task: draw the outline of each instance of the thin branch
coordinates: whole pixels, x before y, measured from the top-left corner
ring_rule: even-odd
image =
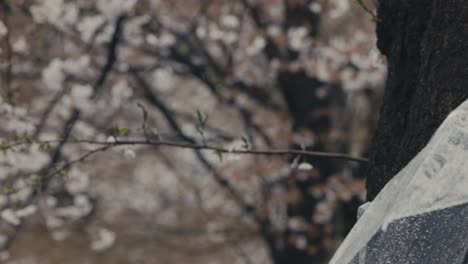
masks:
[[[368,159],[366,158],[354,156],[342,153],[324,152],[293,149],[282,148],[262,149],[230,149],[222,147],[202,144],[181,142],[165,140],[153,140],[143,139],[141,140],[117,140],[114,142],[109,142],[93,140],[69,140],[64,144],[88,144],[112,146],[131,145],[162,146],[186,149],[199,150],[211,150],[217,153],[229,154],[250,155],[276,156],[289,155],[326,158],[345,160],[363,163],[367,163]],[[29,141],[19,142],[9,145],[3,147],[10,148],[26,144],[49,144],[60,143],[62,140],[50,140],[48,141]]]
[[[355,0],[357,4],[361,6],[365,12],[366,12],[370,15],[371,15],[373,21],[376,22],[380,22],[381,20],[378,16],[378,15],[373,12],[363,1],[364,0]]]

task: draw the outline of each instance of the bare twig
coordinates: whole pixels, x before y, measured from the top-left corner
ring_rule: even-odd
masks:
[[[140,140],[117,140],[114,142],[109,142],[93,140],[68,140],[65,144],[83,144],[106,145],[114,146],[127,145],[167,146],[165,147],[170,147],[197,150],[211,150],[218,153],[229,154],[252,155],[275,156],[290,155],[325,158],[353,161],[363,163],[369,162],[367,158],[359,157],[341,153],[326,152],[291,149],[283,148],[261,149],[230,149],[222,147],[203,144],[192,143],[164,140],[152,140],[142,139]],[[14,147],[22,145],[35,143],[40,144],[50,144],[59,143],[62,141],[57,139],[58,140],[40,141],[31,141],[19,142],[4,146],[7,148]]]

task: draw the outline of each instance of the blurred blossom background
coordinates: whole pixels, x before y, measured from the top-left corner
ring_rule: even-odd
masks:
[[[224,153],[212,150],[149,145],[110,145],[79,142],[84,139],[112,144],[121,140],[160,140],[237,150],[281,148],[343,153],[364,158],[374,129],[386,74],[386,63],[375,46],[374,1],[328,0],[4,0],[0,2],[0,76],[1,80],[0,173],[0,263],[16,264],[81,263],[326,263],[356,220],[357,207],[365,202],[364,163],[339,159],[294,155],[273,156]]]

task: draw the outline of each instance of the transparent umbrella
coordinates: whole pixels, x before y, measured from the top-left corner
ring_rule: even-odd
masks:
[[[330,262],[330,264],[432,264],[441,263],[468,264],[467,256],[468,242],[468,99],[450,114],[438,129],[424,149],[389,182],[372,203],[369,204],[364,213],[349,234]]]

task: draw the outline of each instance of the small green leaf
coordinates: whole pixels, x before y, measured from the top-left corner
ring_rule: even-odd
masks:
[[[196,111],[197,117],[197,123],[195,124],[195,128],[202,138],[203,144],[206,145],[205,133],[204,133],[206,122],[208,118],[208,116],[207,115],[202,113],[201,111],[197,109]]]
[[[195,124],[195,129],[199,134],[203,135],[204,132],[200,124],[196,123],[198,124]]]
[[[127,136],[130,132],[130,129],[125,127],[123,127],[119,129],[119,134],[123,136]]]
[[[196,111],[197,115],[198,123],[202,126],[204,127],[206,123],[207,119],[208,118],[206,114],[202,113],[201,111],[197,109]]]
[[[42,192],[42,187],[41,183],[42,178],[39,176],[34,176],[29,179],[29,183],[31,187],[35,189],[35,191],[37,194],[41,194]]]
[[[115,137],[122,136],[126,136],[130,133],[130,129],[126,127],[120,127],[117,125],[115,125],[107,129],[107,132],[113,136]]]
[[[47,151],[51,149],[51,146],[49,142],[40,142],[39,148],[44,151]]]
[[[8,151],[10,148],[10,147],[5,141],[1,141],[0,144],[0,149],[2,152],[4,156],[6,156]]]
[[[380,22],[381,20],[370,8],[366,6],[366,4],[362,1],[364,0],[355,0],[357,4],[361,6],[367,13],[371,15],[373,21],[376,22]]]
[[[15,135],[14,140],[16,142],[29,141],[29,136],[27,132],[25,131],[19,134]]]
[[[18,191],[17,189],[9,187],[4,187],[6,188],[2,188],[0,191],[1,194],[8,195],[17,193]]]
[[[220,162],[223,162],[223,157],[222,153],[223,155],[222,151],[218,149],[219,150],[214,150],[214,152],[218,157]]]
[[[220,162],[224,161],[223,160],[223,144],[219,143],[218,143],[213,146],[214,150],[213,148],[213,153],[218,157]]]

